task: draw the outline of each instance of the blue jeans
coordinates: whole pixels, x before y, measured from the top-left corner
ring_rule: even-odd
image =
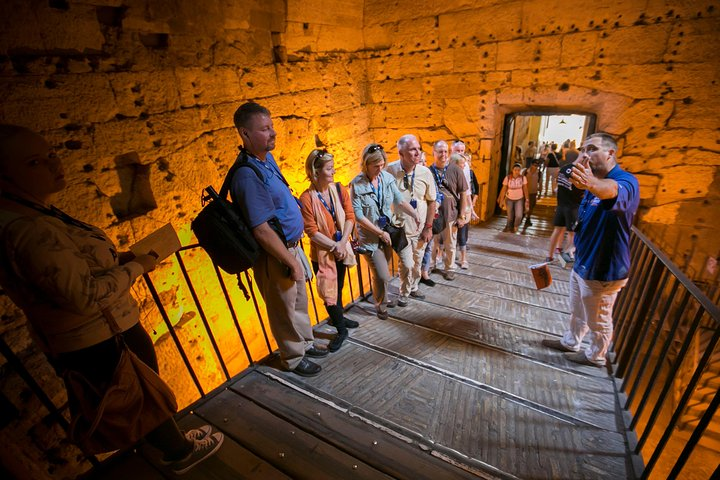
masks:
[[[506,199],[507,213],[507,224],[506,228],[513,230],[519,228],[521,222],[523,217],[524,211],[524,197],[518,200],[514,200]]]
[[[432,237],[428,243],[427,242],[422,260],[421,267],[421,271],[428,272],[432,253],[433,246],[434,240]]]
[[[469,224],[465,224],[464,226],[458,229],[457,238],[457,245],[459,250],[464,250],[466,249],[469,233]]]

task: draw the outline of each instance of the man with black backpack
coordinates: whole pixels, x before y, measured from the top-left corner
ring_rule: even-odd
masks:
[[[275,146],[275,133],[269,110],[256,103],[249,102],[239,106],[234,115],[234,122],[244,144],[236,162],[247,162],[249,168],[237,168],[232,176],[230,190],[232,199],[262,250],[253,268],[255,281],[265,302],[268,320],[273,334],[277,342],[283,367],[299,375],[312,376],[319,374],[322,368],[306,357],[324,357],[329,353],[314,346],[314,338],[308,311],[308,304],[305,281],[313,275],[300,243],[303,232],[303,220],[299,206],[271,153]]]

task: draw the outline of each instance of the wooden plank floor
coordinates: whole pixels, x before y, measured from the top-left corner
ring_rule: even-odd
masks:
[[[308,379],[273,368],[273,360],[245,372],[198,404],[180,422],[186,429],[207,421],[226,434],[226,442],[218,454],[187,474],[187,478],[290,478],[335,479],[364,478],[449,479],[453,478],[562,479],[630,478],[627,454],[618,416],[613,383],[606,370],[573,364],[540,344],[543,338],[560,335],[568,318],[568,270],[552,265],[553,284],[543,291],[536,291],[527,266],[544,260],[551,227],[550,220],[554,199],[540,201],[534,225],[515,234],[503,233],[504,217],[471,229],[469,245],[469,270],[460,270],[452,283],[435,274],[436,287],[422,287],[425,300],[412,299],[407,307],[390,309],[390,320],[378,320],[370,303],[361,300],[347,309],[347,316],[361,323],[341,350],[317,361],[324,367],[321,375]],[[96,478],[174,478],[170,472],[157,465],[156,453],[147,446],[111,462]],[[326,342],[335,329],[323,324],[316,327],[318,343]],[[397,290],[397,278],[390,286]]]

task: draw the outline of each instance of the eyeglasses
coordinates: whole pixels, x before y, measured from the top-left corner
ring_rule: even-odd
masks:
[[[367,153],[371,154],[374,153],[379,150],[382,151],[384,150],[382,146],[383,145],[375,144],[369,147],[368,148]]]

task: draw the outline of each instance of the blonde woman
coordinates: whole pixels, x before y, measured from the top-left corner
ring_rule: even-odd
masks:
[[[421,221],[417,213],[408,202],[404,201],[393,176],[383,170],[388,158],[382,146],[372,142],[364,148],[362,154],[362,172],[351,181],[351,192],[352,204],[358,227],[358,242],[364,250],[371,271],[373,294],[377,316],[381,319],[388,319],[387,308],[396,307],[396,301],[387,301],[387,285],[390,280],[389,264],[392,254],[391,238],[385,228],[392,217],[391,207],[399,208],[413,219],[419,225]]]
[[[342,296],[346,268],[357,263],[349,241],[349,237],[353,229],[355,218],[348,192],[341,184],[334,181],[334,156],[325,150],[314,149],[307,157],[305,167],[310,186],[300,197],[305,232],[311,241],[311,262],[316,275],[316,286],[330,319],[329,324],[335,327],[338,333],[330,342],[327,348],[331,353],[339,350],[348,335],[348,328],[355,328],[360,325],[355,321],[344,318]]]

